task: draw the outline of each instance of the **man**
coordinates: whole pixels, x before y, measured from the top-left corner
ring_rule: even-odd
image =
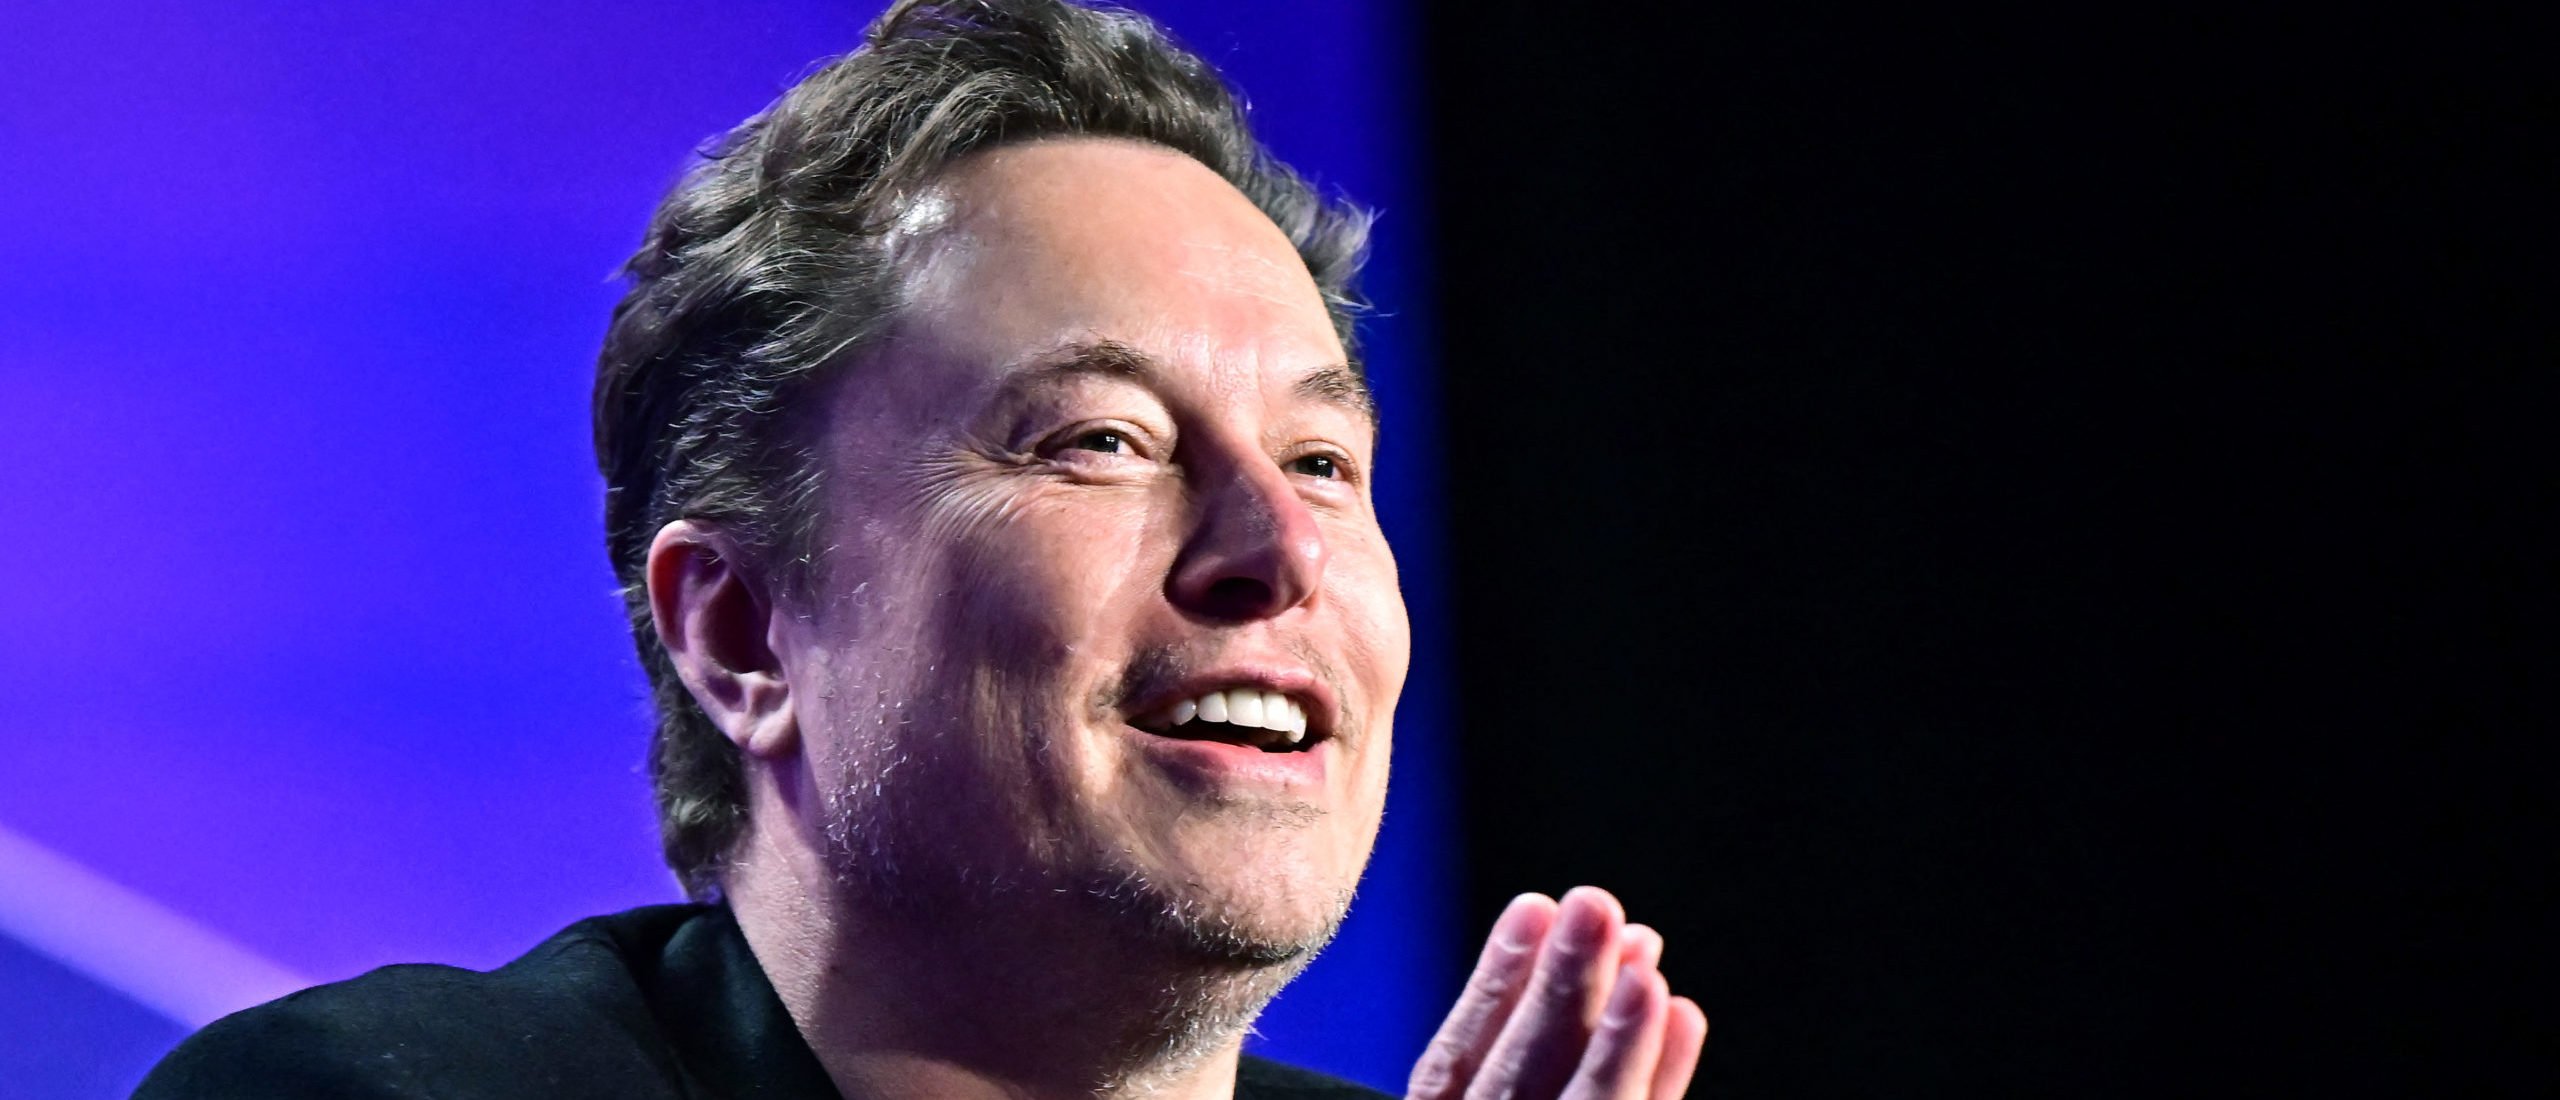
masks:
[[[662,717],[651,757],[669,860],[697,901],[584,921],[498,972],[394,967],[219,1021],[163,1062],[141,1095],[1072,1097],[1106,1092],[1192,1098],[1362,1095],[1366,1089],[1240,1055],[1248,1023],[1335,932],[1376,835],[1409,639],[1392,560],[1369,502],[1375,417],[1348,341],[1363,218],[1326,204],[1255,144],[1216,75],[1137,18],[1035,0],[893,7],[858,52],[816,73],[726,140],[659,210],[606,343],[595,406],[612,550]],[[1676,1097],[1685,1090],[1706,1025],[1657,973],[1660,939],[1591,889],[1514,902],[1411,1086],[1419,1097]]]

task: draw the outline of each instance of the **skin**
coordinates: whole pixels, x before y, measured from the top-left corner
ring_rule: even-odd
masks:
[[[812,409],[825,522],[814,582],[788,589],[714,524],[678,520],[657,535],[647,568],[654,617],[681,677],[746,758],[751,825],[723,880],[751,948],[810,1045],[846,1097],[1231,1096],[1243,1027],[1333,932],[1376,837],[1411,634],[1369,488],[1376,427],[1313,283],[1285,237],[1234,188],[1188,157],[1141,143],[1078,137],[1001,147],[960,160],[915,202],[895,244],[907,282],[898,325]],[[1499,922],[1477,975],[1413,1077],[1415,1096],[1678,1096],[1685,1088],[1705,1022],[1658,975],[1660,940],[1588,887],[1562,899],[1522,898]],[[1233,675],[1286,680],[1323,736],[1304,770],[1266,774],[1176,754],[1140,725],[1183,684]]]

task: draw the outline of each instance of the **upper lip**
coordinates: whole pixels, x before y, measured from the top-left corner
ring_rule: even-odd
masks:
[[[1272,665],[1268,666],[1234,666],[1200,672],[1172,682],[1153,686],[1139,694],[1126,713],[1131,725],[1157,717],[1185,699],[1192,699],[1212,691],[1244,687],[1283,694],[1298,702],[1307,714],[1307,744],[1331,738],[1335,734],[1337,699],[1332,688],[1308,669],[1297,666]]]

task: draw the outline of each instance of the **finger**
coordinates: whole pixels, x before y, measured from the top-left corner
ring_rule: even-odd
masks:
[[[1634,966],[1641,970],[1657,970],[1663,953],[1664,939],[1658,931],[1645,924],[1629,923],[1620,935],[1621,952],[1620,961],[1621,966]]]
[[[1708,1022],[1699,1005],[1687,997],[1671,998],[1667,1013],[1661,1055],[1654,1074],[1650,1094],[1651,1100],[1681,1100],[1689,1086],[1699,1062],[1702,1045],[1708,1030]]]
[[[1573,1075],[1599,1022],[1616,976],[1624,916],[1617,900],[1605,891],[1585,886],[1569,891],[1559,903],[1558,916],[1517,1003],[1467,1089],[1468,1100],[1555,1097]]]
[[[1543,895],[1532,893],[1516,896],[1497,919],[1468,984],[1409,1077],[1408,1096],[1418,1100],[1452,1100],[1463,1095],[1526,986],[1540,948],[1557,922],[1557,904]]]
[[[1657,972],[1627,966],[1620,971],[1601,1022],[1564,1094],[1565,1100],[1648,1100],[1663,1049],[1670,996],[1666,980]]]

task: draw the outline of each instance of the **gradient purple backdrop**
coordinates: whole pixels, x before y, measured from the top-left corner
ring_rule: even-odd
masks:
[[[14,522],[0,549],[12,630],[0,632],[0,826],[300,975],[326,981],[399,960],[494,966],[577,917],[676,897],[656,852],[641,755],[648,713],[600,544],[600,488],[588,454],[587,373],[616,288],[608,280],[689,149],[762,105],[816,59],[848,48],[876,4],[445,4],[162,2],[0,10],[0,207],[9,217],[0,276],[0,482]],[[1403,562],[1418,635],[1385,837],[1344,940],[1265,1018],[1258,1048],[1398,1089],[1472,949],[1451,921],[1445,675],[1424,306],[1422,184],[1407,7],[1357,2],[1234,4],[1144,4],[1244,88],[1266,141],[1319,180],[1386,211],[1369,288],[1385,309],[1365,330],[1387,420],[1380,500]],[[183,1030],[84,967],[0,936],[0,1094],[117,1095]],[[23,877],[0,885],[21,907],[69,903],[59,886]],[[67,914],[110,930],[126,917],[104,911]]]

